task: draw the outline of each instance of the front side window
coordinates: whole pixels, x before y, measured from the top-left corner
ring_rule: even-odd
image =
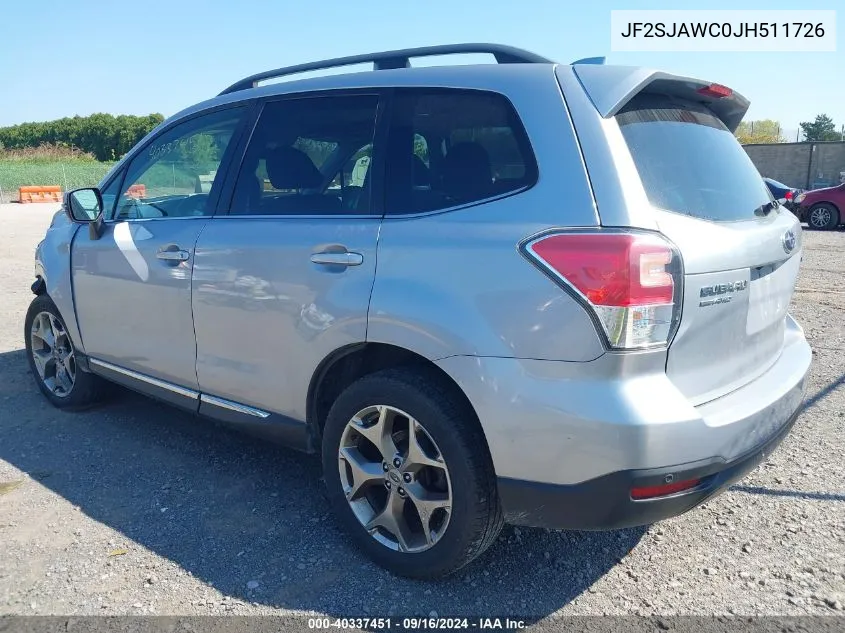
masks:
[[[209,194],[213,185],[222,179],[222,173],[218,179],[218,169],[230,141],[244,113],[243,107],[220,111],[193,118],[162,133],[133,158],[128,167],[113,216],[115,220],[186,217],[210,215],[213,211],[209,202]]]
[[[247,148],[235,188],[230,213],[242,215],[281,215],[368,214],[370,210],[370,192],[372,185],[370,175],[378,100],[376,95],[340,95],[291,99],[267,103],[260,116]]]
[[[407,89],[397,91],[389,136],[389,147],[386,163],[387,213],[398,214],[431,211],[477,202],[489,198],[519,191],[534,184],[537,177],[537,167],[530,144],[518,116],[506,98],[498,94],[479,91]]]

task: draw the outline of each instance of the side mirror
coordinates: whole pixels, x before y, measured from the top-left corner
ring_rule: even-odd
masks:
[[[92,240],[99,239],[102,234],[104,205],[101,193],[98,188],[84,188],[71,191],[64,195],[64,211],[72,222],[88,224],[89,228],[89,235]]]

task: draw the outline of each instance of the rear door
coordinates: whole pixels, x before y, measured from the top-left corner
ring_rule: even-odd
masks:
[[[776,362],[784,342],[785,319],[797,278],[801,253],[801,228],[795,217],[783,208],[772,208],[772,197],[752,162],[720,118],[703,104],[658,94],[640,94],[625,105],[615,117],[635,164],[660,230],[681,249],[685,274],[681,323],[668,352],[667,374],[676,386],[696,404],[712,400],[753,380]]]
[[[301,421],[305,419],[305,402],[310,380],[321,361],[339,348],[366,340],[367,312],[376,269],[376,250],[382,213],[377,178],[379,159],[375,138],[381,95],[344,92],[318,96],[295,96],[265,103],[244,154],[227,213],[216,215],[204,229],[197,244],[193,278],[193,310],[197,344],[197,372],[202,398],[200,410],[220,418],[223,408],[267,419],[279,415]]]

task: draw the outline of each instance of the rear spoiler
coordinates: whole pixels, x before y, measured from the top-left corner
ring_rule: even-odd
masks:
[[[588,64],[584,65],[572,65],[573,70],[589,98],[603,118],[613,117],[632,99],[640,93],[649,92],[671,95],[703,103],[719,118],[731,132],[735,131],[748,109],[750,102],[740,94],[732,91],[726,96],[711,94],[703,94],[699,91],[715,85],[710,82],[640,67],[610,66]]]

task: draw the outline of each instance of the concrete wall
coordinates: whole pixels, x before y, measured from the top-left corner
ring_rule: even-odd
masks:
[[[744,148],[760,172],[762,176],[772,178],[793,187],[808,188],[838,184],[840,180],[840,172],[845,172],[845,142],[802,142],[798,143],[754,144],[745,145]]]

